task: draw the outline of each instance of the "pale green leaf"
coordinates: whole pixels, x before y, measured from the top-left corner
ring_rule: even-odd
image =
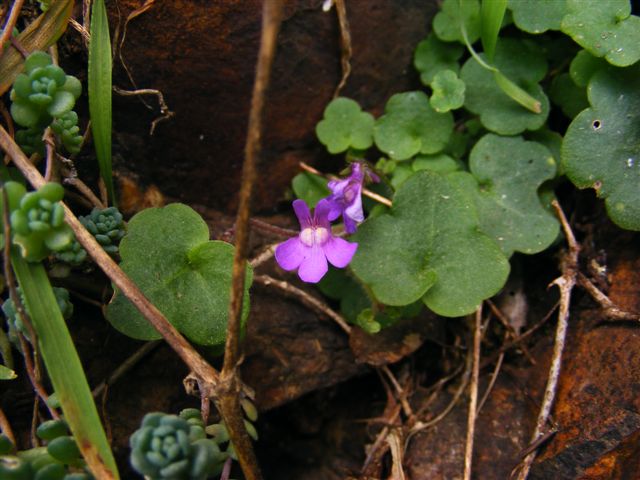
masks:
[[[442,70],[435,75],[431,84],[433,91],[432,95],[430,99],[430,104],[436,112],[442,113],[463,107],[464,101],[465,85],[463,81],[459,79],[455,72],[450,70]]]
[[[323,118],[316,127],[316,133],[319,139],[327,148],[329,152],[334,154],[343,152],[351,148],[365,150],[373,144],[372,133],[374,122],[373,116],[367,112],[363,112],[357,102],[348,98],[338,97],[330,102],[326,107]]]
[[[464,22],[464,27],[466,31],[468,39],[472,43],[479,39],[481,27],[480,14],[480,5],[478,0],[462,0],[464,4],[462,10],[460,4],[460,0],[444,0],[441,6],[441,10],[435,15],[433,22],[433,29],[435,33],[441,40],[450,42],[457,41],[464,44],[463,36],[461,30],[461,23]]]
[[[119,479],[117,467],[103,428],[77,353],[48,279],[46,271],[41,263],[29,263],[21,257],[19,253],[13,252],[11,256],[11,262],[25,298],[27,309],[38,337],[39,351],[42,356],[50,379],[66,420],[85,459],[96,477]]]
[[[487,134],[478,141],[471,152],[469,166],[478,186],[474,190],[470,182],[467,191],[475,191],[477,195],[477,205],[481,229],[498,243],[507,257],[515,251],[531,254],[546,250],[556,238],[559,232],[559,225],[555,217],[543,207],[537,192],[541,185],[546,181],[554,178],[556,171],[556,163],[546,147],[538,143],[524,140],[520,137],[502,137],[492,134]]]
[[[575,84],[581,87],[586,87],[592,76],[598,71],[608,66],[608,63],[603,59],[594,56],[586,50],[581,50],[575,56],[570,65],[570,75]]]
[[[453,117],[451,113],[439,113],[432,109],[426,94],[418,91],[397,94],[392,96],[385,107],[385,114],[377,120],[374,129],[374,139],[377,146],[381,151],[387,153],[393,160],[405,160],[419,153],[431,154],[441,151],[447,143],[453,130]]]
[[[412,176],[397,190],[390,213],[368,220],[361,225],[354,239],[360,243],[351,265],[356,275],[371,288],[377,299],[388,305],[408,305],[420,299],[433,311],[444,316],[460,316],[473,312],[483,300],[498,292],[506,280],[509,270],[509,263],[496,243],[480,231],[474,203],[470,203],[468,195],[459,189],[457,176],[471,176],[465,172],[455,172],[446,176],[428,171],[419,171]]]
[[[591,107],[581,112],[570,125],[565,136],[562,148],[562,163],[567,176],[579,188],[594,188],[599,197],[603,198],[610,218],[621,227],[632,230],[640,230],[640,64],[632,68],[601,70],[592,77],[588,87],[588,96]]]
[[[128,233],[120,242],[121,267],[178,330],[195,343],[208,346],[219,346],[225,341],[234,247],[229,244],[219,241],[210,241],[208,227],[202,218],[191,208],[182,204],[172,204],[166,207],[146,209],[134,216],[128,224]],[[124,295],[117,289],[107,309],[107,318],[116,329],[131,337],[146,340],[156,339],[161,337]],[[243,309],[243,322],[248,314],[248,291],[253,273],[248,268]]]
[[[507,4],[507,0],[482,0],[481,7],[481,38],[484,51],[488,59],[492,60],[495,52],[495,48],[505,14]]]
[[[514,22],[518,28],[529,33],[536,34],[541,34],[548,30],[560,30],[562,20],[567,11],[566,0],[509,0],[509,7],[512,12]]]
[[[435,75],[442,70],[450,70],[458,73],[460,67],[458,61],[464,50],[461,45],[454,43],[448,43],[440,41],[435,35],[431,34],[424,40],[419,43],[414,54],[414,66],[420,73],[421,82],[425,85],[430,85]]]
[[[331,193],[327,186],[327,180],[321,176],[306,172],[302,172],[294,177],[292,181],[292,188],[297,198],[304,200],[310,208],[315,207],[319,200],[326,197]]]
[[[567,117],[572,118],[589,106],[587,98],[586,89],[578,86],[574,83],[571,77],[568,73],[564,73],[557,76],[553,79],[549,93],[552,102],[560,106],[563,112]]]
[[[562,20],[562,31],[572,37],[574,41],[597,57],[603,57],[613,65],[623,67],[632,65],[640,59],[640,17],[631,14],[631,5],[629,0],[610,0],[604,1],[582,0],[567,0],[568,13]]]
[[[527,130],[535,130],[541,127],[546,120],[549,110],[549,102],[538,82],[544,78],[546,71],[546,63],[543,55],[532,43],[504,38],[497,44],[494,64],[502,74],[537,100],[540,104],[541,113],[535,113],[526,109],[507,95],[497,83],[492,72],[483,67],[473,58],[468,59],[461,71],[461,78],[466,84],[465,107],[474,113],[479,114],[483,125],[494,132],[506,135],[514,135]]]
[[[4,365],[0,364],[0,381],[3,380],[11,380],[17,378],[16,374],[13,370],[8,368]]]
[[[93,0],[91,11],[91,38],[89,46],[88,77],[88,88],[89,108],[93,138],[101,176],[106,186],[109,198],[115,206],[115,196],[113,188],[112,167],[112,63],[111,46],[107,13],[105,7],[104,0]]]

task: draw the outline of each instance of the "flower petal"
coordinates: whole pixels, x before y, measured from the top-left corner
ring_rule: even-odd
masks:
[[[323,250],[320,246],[316,245],[307,250],[310,254],[303,260],[298,271],[299,278],[304,281],[310,283],[317,283],[326,273],[328,269],[327,259]]]
[[[293,208],[302,229],[304,229],[311,226],[311,216],[310,211],[305,201],[300,199],[298,199],[293,202]]]
[[[342,213],[342,207],[339,201],[338,202],[334,195],[330,195],[332,196],[327,197],[331,207],[328,216],[328,221],[333,221],[337,219]]]
[[[304,245],[300,240],[298,236],[297,236],[277,245],[275,252],[275,258],[280,267],[288,271],[294,270],[300,266],[306,256],[306,252],[309,248]]]
[[[329,215],[332,209],[332,202],[329,201],[328,198],[323,198],[317,203],[314,213],[314,225],[320,227],[330,229]]]
[[[354,242],[349,242],[343,239],[335,237],[331,237],[323,246],[324,253],[331,264],[339,268],[345,268],[350,262],[357,249],[358,244]]]

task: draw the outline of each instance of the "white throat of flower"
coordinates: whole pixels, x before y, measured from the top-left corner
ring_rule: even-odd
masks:
[[[330,234],[329,230],[323,227],[309,227],[301,230],[299,237],[301,242],[306,246],[311,247],[314,245],[322,245],[328,241]]]

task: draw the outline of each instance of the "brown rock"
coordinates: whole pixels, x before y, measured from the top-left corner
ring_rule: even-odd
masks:
[[[213,1],[177,0],[169,2],[156,2],[145,12],[129,22],[121,55],[137,87],[161,90],[174,117],[158,124],[154,136],[149,136],[150,123],[157,114],[151,112],[135,97],[114,97],[114,129],[122,133],[117,150],[122,156],[116,168],[136,172],[147,182],[156,184],[163,194],[220,209],[233,209],[239,179],[260,31],[261,1]],[[325,14],[321,8],[322,0],[294,0],[287,2],[273,72],[265,120],[264,155],[256,198],[258,209],[270,209],[282,197],[301,159],[312,160],[324,151],[315,138],[314,130],[341,77],[339,31],[335,10]],[[413,50],[426,33],[436,6],[436,1],[356,0],[346,2],[353,46],[352,73],[343,94],[361,102],[364,108],[379,113],[390,94],[418,86],[416,75],[410,76]],[[142,5],[144,0],[121,0],[110,12],[112,26]],[[116,57],[114,85],[124,89],[134,89],[121,63]],[[145,96],[144,100],[151,105],[157,105],[153,97]]]

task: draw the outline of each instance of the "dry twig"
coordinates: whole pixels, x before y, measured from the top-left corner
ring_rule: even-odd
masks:
[[[346,84],[351,72],[351,66],[350,62],[352,54],[352,50],[350,30],[346,10],[345,0],[334,0],[340,28],[341,56],[342,77],[334,93],[334,98],[339,96],[340,93]]]
[[[555,398],[560,374],[562,358],[568,325],[570,303],[572,290],[576,283],[578,270],[578,257],[580,248],[576,241],[570,226],[558,202],[554,200],[552,204],[561,223],[569,249],[563,256],[561,263],[562,275],[555,280],[551,285],[557,285],[560,291],[560,308],[558,314],[558,323],[555,336],[554,346],[548,378],[542,403],[538,416],[535,429],[530,443],[534,444],[544,435],[549,417]],[[518,480],[526,480],[537,451],[533,450],[522,462],[522,467],[518,475]]]
[[[268,88],[273,60],[275,56],[276,42],[281,20],[283,0],[267,0],[263,3],[262,32],[250,111],[242,174],[242,181],[239,196],[239,205],[235,225],[235,251],[233,263],[232,280],[224,358],[219,387],[215,392],[214,398],[217,406],[224,418],[240,464],[247,480],[262,479],[250,438],[247,433],[239,400],[240,386],[237,375],[237,367],[239,359],[240,328],[249,242],[251,199],[257,171],[257,166],[261,152],[262,120],[264,109],[266,92]]]
[[[335,321],[345,333],[350,334],[351,328],[343,317],[329,307],[322,301],[302,290],[282,280],[276,279],[267,275],[259,275],[254,277],[255,283],[274,287],[287,294],[291,295],[300,300],[300,302],[311,308],[321,314]]]
[[[617,306],[582,273],[578,272],[577,280],[579,285],[584,288],[601,307],[607,317],[613,320],[624,321],[635,321],[640,320],[640,314],[624,311]]]
[[[3,52],[5,44],[8,40],[12,38],[13,30],[15,26],[21,12],[22,6],[25,0],[15,0],[11,8],[8,19],[0,36],[0,52]]]
[[[470,393],[468,412],[467,433],[465,445],[464,476],[465,480],[471,480],[475,427],[477,412],[478,389],[481,341],[482,332],[481,328],[482,318],[482,304],[476,312],[473,332],[473,342],[472,365]]]

